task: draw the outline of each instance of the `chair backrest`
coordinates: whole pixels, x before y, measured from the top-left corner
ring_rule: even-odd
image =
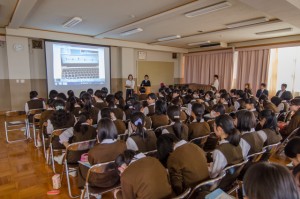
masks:
[[[53,130],[50,136],[50,143],[52,143],[52,140],[54,136],[58,136],[62,134],[67,128],[63,128],[61,129],[57,129]]]
[[[219,174],[219,176],[213,179],[211,179],[201,183],[194,187],[190,194],[188,198],[197,198],[197,196],[201,193],[207,193],[211,192],[217,188],[219,188],[218,187],[222,180],[226,175],[226,173],[227,172],[223,171]]]
[[[193,143],[201,147],[203,147],[205,143],[207,140],[207,138],[211,135],[209,134],[207,135],[195,138],[189,141],[191,143]]]
[[[33,115],[42,113],[44,110],[45,109],[30,109],[27,114],[28,115]]]
[[[261,158],[266,151],[267,150],[263,148],[262,151],[252,154],[248,156],[247,157],[247,158],[249,162],[254,162],[252,163],[260,161]]]
[[[86,180],[86,184],[88,187],[90,175],[93,173],[102,174],[110,171],[114,171],[116,168],[115,162],[113,161],[109,161],[111,162],[108,162],[96,164],[90,167],[88,171]]]
[[[125,132],[124,134],[118,134],[118,138],[116,139],[126,141],[129,135],[129,134]]]
[[[24,111],[20,111],[15,110],[11,111],[6,111],[5,114],[6,117],[11,117],[22,116],[26,115],[26,112]]]
[[[225,190],[231,185],[235,182],[239,175],[242,170],[247,162],[249,161],[247,160],[246,160],[242,162],[237,164],[226,167],[223,171],[226,173],[225,177],[221,180],[219,188],[222,188],[220,189]]]
[[[163,129],[167,128],[168,127],[172,125],[165,125],[163,126],[157,127],[154,131],[156,135],[156,137],[159,137],[162,133]]]
[[[146,156],[153,157],[157,157],[157,150],[151,150],[153,151],[149,151],[144,153]]]
[[[265,146],[265,147],[262,148],[265,149],[267,153],[269,153],[273,154],[277,149],[277,147],[282,143],[280,142],[273,144]]]
[[[173,199],[184,199],[188,197],[191,191],[191,188],[187,188],[183,193],[177,196],[172,198]]]
[[[276,153],[279,154],[282,152],[289,141],[290,140],[294,137],[300,128],[299,126],[298,128],[297,128],[293,131],[291,133],[277,148],[277,149]]]
[[[63,157],[67,158],[65,159],[67,162],[77,163],[80,159],[82,154],[88,152],[88,150],[92,148],[95,144],[96,143],[96,139],[91,139],[93,140],[89,140],[80,142],[76,142],[71,144],[67,146],[66,151],[66,155]],[[74,153],[74,155],[72,156],[68,155],[72,153]],[[70,159],[71,157],[71,161]]]

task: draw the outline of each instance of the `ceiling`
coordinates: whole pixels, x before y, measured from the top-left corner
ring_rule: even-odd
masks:
[[[69,33],[83,35],[100,38],[106,38],[137,42],[189,49],[199,47],[197,46],[190,46],[187,44],[204,41],[232,43],[278,37],[293,35],[300,35],[300,5],[299,0],[200,0],[165,0],[161,1],[157,0],[80,0],[0,0],[0,28],[8,27],[17,29],[22,28],[44,30]],[[232,6],[217,11],[191,18],[184,16],[185,13],[220,3],[225,1],[229,2]],[[259,24],[229,29],[225,27],[228,24],[258,18],[265,17],[270,20]],[[65,28],[61,25],[73,17],[80,17],[84,21],[73,27],[69,28]],[[292,28],[292,31],[265,35],[258,35],[254,33],[283,29]],[[121,36],[120,33],[136,28],[140,28],[144,30],[138,33],[126,36]],[[172,35],[181,35],[181,38],[168,41],[159,42],[157,39]]]

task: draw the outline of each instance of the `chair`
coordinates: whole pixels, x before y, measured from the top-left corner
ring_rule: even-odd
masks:
[[[192,199],[197,198],[197,197],[201,192],[203,195],[203,196],[215,190],[219,185],[222,179],[225,177],[226,173],[227,172],[223,171],[219,174],[219,176],[213,179],[208,180],[201,183],[194,187],[189,195],[189,197],[187,198]]]
[[[108,172],[116,170],[114,161],[110,161],[112,162],[101,163],[94,165],[90,167],[87,174],[86,183],[83,193],[81,194],[81,198],[84,198],[85,195],[87,195],[89,199],[91,193],[102,194],[113,191],[114,190],[120,188],[120,184],[118,183],[115,185],[111,187],[105,188],[94,188],[89,185],[90,176],[92,173],[103,174],[107,172]]]
[[[126,141],[129,135],[129,134],[125,132],[124,134],[119,134],[117,139],[120,140]]]
[[[40,131],[39,121],[41,117],[41,116],[40,112],[39,114],[35,114],[33,117],[33,120],[32,125],[33,131],[34,143],[35,147],[38,147],[37,140],[37,131]]]
[[[153,150],[151,151],[150,151],[143,153],[147,156],[151,157],[155,157],[156,159],[157,155],[157,150]]]
[[[29,138],[31,138],[30,131],[30,127],[34,128],[33,129],[34,139],[35,147],[36,145],[36,139],[35,135],[36,131],[35,133],[36,127],[37,129],[39,124],[38,122],[40,118],[40,114],[45,110],[43,109],[30,109],[27,114],[27,122],[28,122],[27,126],[28,130],[28,134]]]
[[[5,114],[5,122],[4,122],[6,138],[7,143],[11,143],[21,141],[27,140],[29,138],[28,131],[27,123],[28,125],[27,118],[25,111],[6,111]],[[21,139],[9,140],[9,136],[8,133],[11,132],[18,132],[20,131],[24,131],[24,135],[25,137]]]
[[[61,181],[63,180],[63,176],[65,172],[66,174],[66,178],[67,180],[69,197],[74,198],[78,197],[81,195],[73,196],[71,188],[71,184],[69,174],[69,172],[76,171],[78,168],[78,163],[76,162],[80,161],[81,155],[88,152],[95,144],[96,143],[96,139],[92,139],[92,140],[83,141],[70,144],[66,149],[66,153],[63,160],[63,167],[61,177]],[[73,157],[69,154],[72,154],[76,157]]]
[[[207,135],[195,138],[189,141],[191,143],[193,143],[197,145],[202,148],[203,148],[204,145],[207,140],[207,138],[211,135],[209,134]]]
[[[267,151],[262,155],[260,162],[261,161],[268,161],[271,156],[275,153],[278,147],[281,143],[282,142],[279,142],[277,143],[265,146],[265,147],[262,149]]]
[[[252,163],[259,162],[261,159],[263,155],[266,151],[265,147],[264,149],[263,147],[262,151],[249,155],[246,157],[248,160],[250,165],[250,163]]]
[[[49,148],[50,148],[49,152],[49,156],[47,156],[51,159],[52,169],[55,174],[56,172],[55,167],[54,156],[54,152],[60,151],[64,151],[66,149],[55,149],[53,146],[53,140],[55,136],[58,136],[66,130],[66,128],[62,129],[59,129],[53,130],[52,134],[50,136],[50,141]]]
[[[157,127],[154,131],[156,135],[156,137],[159,137],[162,133],[162,131],[166,128],[170,126],[171,125],[165,125],[163,126]]]
[[[190,193],[191,192],[191,188],[187,188],[183,193],[177,196],[172,198],[173,199],[186,199]]]
[[[226,167],[223,171],[226,173],[225,177],[221,180],[219,188],[220,188],[226,192],[233,189],[234,190],[236,190],[240,187],[235,183],[237,179],[245,165],[248,161],[249,160],[246,160],[242,162],[237,164]]]
[[[281,154],[283,151],[288,142],[294,137],[295,137],[295,136],[300,128],[300,127],[298,128],[297,128],[293,131],[292,132],[277,148],[276,154]]]

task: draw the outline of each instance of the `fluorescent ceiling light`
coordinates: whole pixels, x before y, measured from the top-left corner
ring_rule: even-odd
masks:
[[[194,46],[198,45],[207,44],[211,42],[209,41],[205,41],[201,42],[189,43],[188,46]]]
[[[74,27],[76,25],[81,22],[82,22],[82,18],[78,17],[73,17],[73,18],[69,20],[63,24],[63,27],[68,28]]]
[[[291,28],[284,28],[286,29],[281,29],[268,31],[255,33],[257,35],[263,35],[276,34],[290,32],[294,29]]]
[[[269,21],[269,19],[265,17],[261,17],[259,18],[248,20],[242,21],[235,23],[227,24],[226,27],[230,29],[231,28],[236,28],[245,26],[252,25],[265,22]]]
[[[144,31],[143,30],[142,28],[137,28],[127,31],[121,33],[120,35],[122,36],[126,36],[134,34],[140,32]]]
[[[216,4],[206,7],[190,12],[186,13],[185,16],[188,17],[195,17],[197,16],[206,14],[216,11],[230,7],[231,7],[232,4],[229,2],[226,1]]]
[[[172,35],[174,36],[170,36],[157,39],[159,41],[166,41],[176,39],[178,39],[182,37],[179,35]]]

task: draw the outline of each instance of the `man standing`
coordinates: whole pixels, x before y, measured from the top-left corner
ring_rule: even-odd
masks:
[[[291,93],[291,92],[286,90],[287,86],[288,85],[284,83],[284,84],[281,85],[281,90],[277,91],[276,96],[282,99],[282,100],[286,100],[288,101],[292,99],[293,97]]]
[[[219,90],[219,84],[218,75],[214,75],[214,82],[210,85],[216,88],[216,90]]]
[[[260,88],[258,91],[257,89],[256,96],[258,98],[263,94],[267,96],[268,96],[268,90],[266,88],[266,84],[265,83],[261,83]]]

